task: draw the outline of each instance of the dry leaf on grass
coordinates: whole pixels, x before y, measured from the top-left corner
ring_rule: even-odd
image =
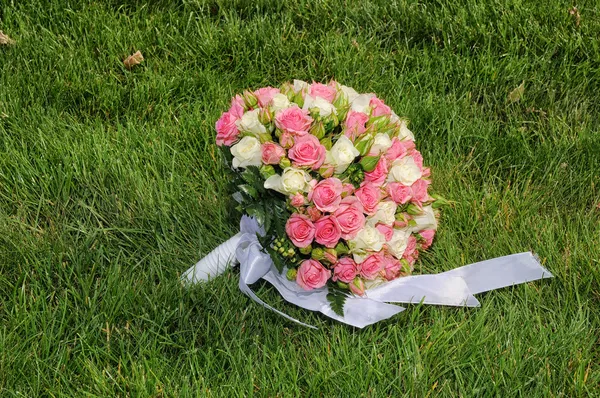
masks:
[[[1,31],[0,32],[0,45],[11,45],[15,44],[15,41]]]
[[[572,15],[575,21],[576,28],[580,26],[581,16],[577,8],[578,7],[573,6],[570,10],[569,8],[569,14]]]
[[[525,88],[524,85],[524,80],[519,86],[509,93],[508,98],[508,102],[512,103],[520,101],[524,93]]]
[[[123,62],[124,66],[128,69],[132,69],[135,66],[141,63],[144,59],[143,54],[139,51],[138,51],[126,58]]]

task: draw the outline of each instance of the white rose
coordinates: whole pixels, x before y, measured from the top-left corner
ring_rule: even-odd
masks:
[[[423,230],[430,229],[437,230],[437,220],[433,209],[431,205],[423,207],[423,213],[416,216],[412,216],[412,219],[416,222],[416,226],[411,228],[411,231],[418,232]]]
[[[398,132],[397,137],[402,141],[408,140],[410,141],[414,141],[414,136],[411,130],[408,129],[406,120],[401,120],[400,123],[400,128]]]
[[[372,226],[374,226],[378,223],[382,223],[386,225],[392,225],[395,221],[395,215],[397,208],[397,204],[392,201],[382,201],[377,205],[375,214],[367,219],[367,223]]]
[[[261,166],[262,153],[260,141],[256,138],[251,136],[247,136],[242,138],[239,142],[231,147],[231,152],[234,157],[232,163],[234,168],[245,168],[249,166]]]
[[[379,133],[375,135],[373,143],[369,152],[370,154],[374,154],[376,155],[385,152],[392,146],[392,142],[388,134],[384,133]]]
[[[422,172],[418,166],[415,162],[413,156],[407,156],[400,159],[395,160],[392,164],[392,166],[389,172],[387,182],[391,181],[400,182],[406,186],[410,186],[416,181],[421,178]]]
[[[359,95],[357,91],[352,88],[347,86],[341,85],[340,84],[341,91],[345,94],[347,98],[349,103],[351,103]]]
[[[350,247],[352,251],[360,255],[364,253],[364,251],[373,251],[377,252],[381,250],[385,241],[385,236],[378,230],[374,227],[367,224],[363,229],[359,231],[355,238],[349,241]]]
[[[304,170],[291,167],[286,167],[281,176],[276,174],[268,178],[264,183],[264,187],[268,189],[272,189],[281,193],[290,195],[295,193],[307,191],[308,183],[311,178]]]
[[[399,259],[404,253],[406,249],[408,244],[408,240],[411,234],[410,230],[402,229],[394,229],[393,235],[390,241],[387,242],[388,251],[394,256]]]
[[[303,90],[304,89],[308,90],[309,89],[309,85],[307,82],[299,80],[294,80],[293,83],[294,90],[296,93]]]
[[[242,118],[236,122],[237,127],[243,132],[249,132],[255,134],[261,134],[266,133],[266,129],[264,125],[259,121],[259,109],[254,109],[256,110],[249,111],[243,114]]]
[[[310,95],[306,95],[304,104],[303,109],[305,110],[309,110],[313,108],[317,108],[321,117],[327,117],[333,113],[337,115],[337,110],[334,105],[321,97],[314,98]]]
[[[397,114],[393,111],[391,111],[391,113],[389,117],[391,123],[395,123],[400,122],[400,119]]]
[[[344,172],[348,167],[360,153],[354,146],[352,142],[344,135],[342,135],[327,153],[327,163],[335,166],[335,173],[339,174]]]
[[[292,105],[291,104],[287,96],[283,94],[279,93],[273,97],[271,104],[271,110],[274,112],[284,109],[288,108]]]
[[[372,94],[361,94],[354,98],[351,102],[351,110],[353,111],[360,112],[364,113],[368,115],[370,112],[370,100],[376,95]]]

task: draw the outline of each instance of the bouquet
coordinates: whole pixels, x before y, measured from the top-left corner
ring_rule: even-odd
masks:
[[[234,97],[230,109],[216,122],[217,144],[226,147],[232,156],[231,166],[238,175],[241,211],[256,217],[266,230],[262,244],[280,270],[288,266],[287,277],[306,290],[327,286],[363,295],[366,287],[411,274],[420,251],[425,250],[431,245],[437,225],[437,208],[444,200],[432,198],[428,192],[431,181],[431,170],[423,166],[423,157],[416,147],[413,133],[408,129],[406,120],[401,119],[375,94],[358,94],[355,90],[332,81],[327,84],[295,81],[293,85],[288,83],[279,88],[266,87]]]
[[[385,102],[374,94],[361,94],[332,80],[327,84],[296,81],[277,88],[266,87],[234,96],[230,107],[216,122],[216,144],[221,147],[233,173],[232,183],[239,210],[253,219],[254,227],[242,220],[242,232],[224,244],[187,272],[185,278],[195,281],[200,271],[212,277],[219,273],[218,264],[236,258],[242,265],[240,288],[255,300],[266,306],[247,286],[261,277],[272,283],[288,301],[360,327],[400,312],[403,308],[383,302],[414,302],[418,300],[435,304],[460,305],[479,305],[472,294],[515,283],[551,276],[531,253],[505,257],[456,269],[444,274],[410,277],[420,253],[431,246],[437,229],[440,208],[447,204],[446,200],[430,193],[431,171],[424,164],[406,120],[397,116]],[[479,280],[484,269],[489,277]],[[529,273],[517,269],[524,264]]]

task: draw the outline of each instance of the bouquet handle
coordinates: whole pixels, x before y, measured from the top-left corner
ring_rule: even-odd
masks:
[[[223,273],[228,267],[238,265],[236,257],[236,249],[242,236],[241,231],[220,245],[182,274],[181,279],[185,284],[194,284],[200,282],[204,282],[213,279]]]

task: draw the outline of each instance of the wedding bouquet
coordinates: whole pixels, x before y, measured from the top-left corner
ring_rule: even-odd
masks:
[[[375,94],[358,94],[355,90],[332,81],[328,84],[296,82],[278,88],[266,87],[234,97],[230,109],[216,122],[217,144],[228,147],[233,158],[231,163],[243,182],[236,187],[241,191],[240,209],[259,220],[266,228],[263,245],[279,268],[288,267],[287,278],[296,281],[305,291],[328,285],[333,288],[348,289],[355,294],[363,295],[365,287],[411,274],[420,251],[431,245],[436,229],[436,206],[443,202],[428,195],[431,174],[430,169],[423,167],[423,157],[416,148],[413,133],[408,129],[406,121],[400,118]]]
[[[224,112],[216,123],[216,144],[221,147],[233,173],[233,188],[239,211],[252,218],[242,219],[241,232],[215,250],[183,276],[190,281],[205,280],[222,272],[222,263],[238,259],[241,265],[240,289],[258,302],[271,309],[254,294],[248,285],[262,278],[273,284],[288,301],[353,325],[361,327],[393,315],[404,309],[384,302],[422,302],[435,304],[479,306],[472,294],[530,280],[551,276],[530,252],[508,256],[459,268],[442,274],[410,276],[420,252],[431,247],[436,232],[440,208],[448,203],[442,197],[430,194],[431,170],[423,165],[423,157],[417,149],[406,120],[399,117],[376,94],[360,94],[351,88],[332,81],[327,84],[296,81],[277,88],[266,87],[234,96],[228,111]]]

